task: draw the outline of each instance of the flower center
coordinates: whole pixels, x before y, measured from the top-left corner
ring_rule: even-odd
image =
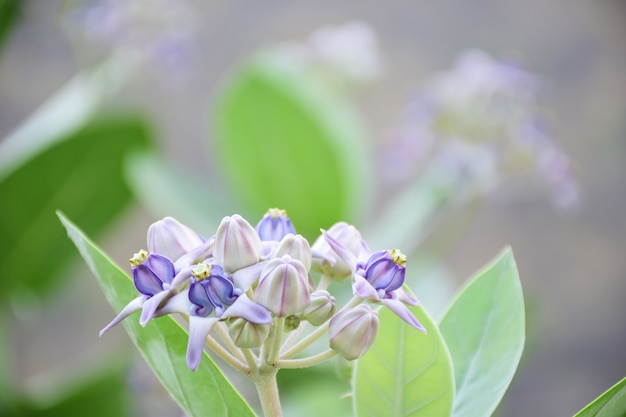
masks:
[[[132,267],[133,266],[138,266],[142,264],[148,257],[148,253],[147,251],[142,249],[131,257],[129,261]]]
[[[281,217],[287,217],[287,214],[285,210],[276,208],[269,208],[266,214],[268,214],[273,218],[275,219]]]
[[[402,267],[406,267],[406,257],[401,251],[397,249],[389,250],[389,254],[392,259],[393,262],[398,265]]]
[[[211,265],[203,264],[198,264],[191,272],[194,277],[195,277],[196,281],[197,282],[201,281],[210,277],[211,271]]]

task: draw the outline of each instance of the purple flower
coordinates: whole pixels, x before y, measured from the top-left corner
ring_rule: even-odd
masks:
[[[247,288],[236,287],[232,277],[220,266],[216,264],[199,264],[192,272],[189,288],[173,297],[159,310],[160,315],[176,312],[189,315],[189,338],[186,357],[189,368],[195,371],[200,363],[206,338],[217,321],[233,317],[241,318],[257,324],[272,324],[272,317],[270,312],[260,305],[250,300],[244,292]]]
[[[295,229],[285,210],[271,207],[259,222],[256,227],[259,236],[262,241],[281,241],[286,235],[291,234],[295,235],[296,233]]]
[[[370,302],[383,304],[391,310],[402,319],[418,330],[425,332],[426,330],[405,305],[414,306],[418,304],[417,300],[402,288],[405,280],[406,258],[399,250],[382,251],[371,254],[365,265],[356,255],[327,233],[323,232],[324,237],[330,246],[345,263],[351,268],[352,274],[353,293],[357,296]]]
[[[164,302],[167,298],[173,295],[171,289],[186,278],[186,274],[188,274],[188,268],[176,275],[174,265],[171,260],[164,256],[141,250],[130,259],[133,281],[137,290],[140,294],[138,297],[130,301],[114,319],[104,328],[100,332],[101,335],[116,325],[121,321],[136,311],[141,310],[140,324],[144,327],[150,319],[154,317],[160,304]]]

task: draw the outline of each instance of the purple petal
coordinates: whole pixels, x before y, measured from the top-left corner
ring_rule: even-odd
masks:
[[[260,324],[272,324],[272,317],[269,311],[262,306],[250,300],[246,294],[242,294],[226,311],[221,318],[236,317],[243,318],[253,323]]]
[[[133,278],[135,286],[138,292],[144,295],[148,296],[152,296],[162,291],[162,281],[154,274],[152,270],[143,264],[137,266],[132,268]]]
[[[156,311],[159,306],[167,297],[172,295],[169,291],[162,291],[149,299],[143,303],[141,316],[139,321],[140,325],[145,327],[148,321],[154,317]]]
[[[362,299],[376,301],[380,300],[380,297],[376,289],[364,278],[357,274],[353,274],[353,282],[352,286],[354,294]]]
[[[193,371],[195,371],[199,365],[202,355],[206,339],[217,320],[216,318],[202,317],[190,315],[189,320],[189,337],[186,355],[187,366]]]
[[[146,260],[142,265],[148,267],[155,275],[158,278],[164,283],[171,283],[175,275],[175,271],[174,266],[171,260],[164,256],[155,253],[151,253]]]
[[[207,293],[215,306],[224,308],[224,305],[231,305],[235,300],[237,296],[233,294],[234,288],[232,282],[228,279],[220,276],[212,276],[206,283],[207,289]]]
[[[189,301],[198,307],[193,309],[193,314],[201,316],[207,316],[213,311],[214,307],[208,294],[205,285],[201,282],[196,282],[192,280],[188,293]]]
[[[402,288],[396,289],[393,293],[394,298],[402,302],[407,305],[414,306],[418,305],[420,304],[419,300],[410,294]]]
[[[353,253],[346,248],[338,241],[325,231],[321,230],[322,233],[329,245],[337,254],[341,259],[345,262],[352,272],[355,272],[356,269],[357,259],[354,253]]]
[[[210,256],[212,252],[215,241],[215,237],[214,236],[208,240],[203,242],[201,245],[178,258],[174,263],[175,268],[177,272],[183,268],[190,265],[195,264],[204,260]]]
[[[242,289],[243,291],[247,291],[259,278],[262,271],[264,267],[267,263],[267,261],[264,261],[241,269],[232,274],[231,274],[235,287]]]
[[[426,330],[404,303],[396,299],[382,299],[381,302],[392,311],[411,326],[425,333],[426,333]]]
[[[170,298],[163,306],[156,311],[154,317],[157,317],[173,313],[178,313],[182,314],[189,315],[191,309],[193,305],[189,300],[188,295],[188,288]]]
[[[179,271],[173,279],[170,285],[170,288],[175,288],[184,283],[191,276],[191,272],[195,266],[196,265],[191,265],[183,268]]]
[[[142,305],[147,298],[145,295],[142,295],[130,301],[112,321],[99,332],[99,336],[101,336],[124,319],[133,313],[141,309]]]

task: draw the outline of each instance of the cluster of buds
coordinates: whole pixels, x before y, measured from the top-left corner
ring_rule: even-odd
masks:
[[[379,327],[378,313],[369,304],[387,307],[410,325],[421,331],[426,331],[406,305],[417,305],[417,300],[404,290],[406,257],[398,250],[371,252],[355,227],[339,222],[323,233],[312,246],[305,238],[298,234],[284,210],[270,209],[255,228],[238,214],[223,218],[214,236],[206,239],[169,216],[151,225],[148,231],[147,250],[141,250],[129,260],[135,286],[139,294],[102,330],[102,334],[136,311],[141,310],[140,324],[144,326],[152,319],[168,314],[181,314],[189,322],[189,338],[187,350],[187,365],[194,371],[201,361],[203,351],[206,345],[241,372],[248,374],[264,367],[282,368],[311,366],[338,354],[348,360],[356,359],[365,353],[374,341]],[[344,307],[337,309],[335,298],[327,290],[330,280],[346,281],[350,276],[354,296]],[[328,338],[328,350],[307,358],[292,358],[325,334]],[[315,328],[302,338],[307,327]]]

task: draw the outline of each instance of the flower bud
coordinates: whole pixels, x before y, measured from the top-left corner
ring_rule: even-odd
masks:
[[[309,306],[311,302],[309,293],[308,272],[302,262],[287,255],[282,257],[270,260],[265,266],[261,274],[258,285],[255,292],[255,301],[266,308],[279,317],[283,317],[299,313]]]
[[[289,234],[295,235],[296,233],[295,229],[285,211],[277,208],[273,208],[268,210],[256,227],[256,230],[262,241],[279,241],[284,237]]]
[[[406,271],[406,256],[396,249],[388,251],[380,251],[373,254],[369,259],[365,268],[365,279],[378,291],[382,290],[385,294],[400,288],[404,284]]]
[[[303,315],[306,320],[314,326],[318,326],[324,323],[334,315],[336,307],[335,298],[327,292],[329,291],[321,290],[315,292],[310,295],[311,299],[311,305],[305,309]]]
[[[154,223],[149,227],[147,235],[147,241],[148,251],[152,253],[157,253],[167,257],[174,262],[182,256],[196,248],[204,242],[202,238],[190,228],[171,217],[167,217]]]
[[[252,348],[261,346],[269,335],[271,324],[261,324],[253,323],[245,319],[237,317],[229,320],[228,322],[229,334],[236,346],[243,348]]]
[[[272,258],[279,258],[285,255],[289,255],[292,258],[301,261],[304,265],[307,271],[310,269],[312,259],[310,246],[307,240],[300,235],[288,234],[282,238],[279,244],[274,250],[272,254]]]
[[[213,251],[214,262],[221,266],[227,271],[231,273],[243,268],[258,263],[261,252],[261,241],[255,229],[244,219],[236,214],[231,217],[224,217],[219,226],[216,235],[214,253]]]
[[[329,331],[330,347],[335,350],[344,358],[348,360],[355,360],[364,354],[371,346],[374,341],[379,329],[379,321],[377,312],[372,310],[366,303],[359,306],[341,311],[330,320]]]
[[[324,236],[320,236],[314,243],[311,248],[313,252],[321,255],[321,258],[313,258],[313,267],[320,272],[326,273],[339,280],[349,278],[353,272],[352,267],[345,262],[329,245]],[[358,260],[364,252],[368,250],[359,231],[355,227],[344,222],[338,222],[331,227],[326,233],[332,237],[348,251],[353,254]],[[334,266],[330,265],[326,259],[334,259]]]

